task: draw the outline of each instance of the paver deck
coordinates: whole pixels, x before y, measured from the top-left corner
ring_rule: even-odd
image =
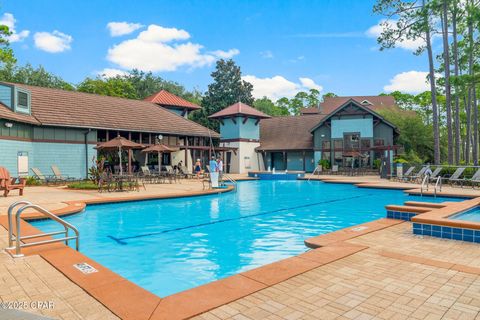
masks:
[[[242,320],[255,319],[438,319],[480,319],[480,251],[478,245],[456,241],[448,241],[434,238],[414,236],[411,231],[411,223],[406,222],[345,241],[349,243],[365,245],[369,248],[344,258],[319,267],[193,318],[197,320],[230,319]],[[460,263],[471,266],[472,270],[452,269],[452,265]],[[412,256],[423,259],[412,259]]]

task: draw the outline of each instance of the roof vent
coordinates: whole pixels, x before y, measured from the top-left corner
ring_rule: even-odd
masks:
[[[373,105],[371,102],[365,99],[366,100],[364,100],[360,103],[363,105]]]

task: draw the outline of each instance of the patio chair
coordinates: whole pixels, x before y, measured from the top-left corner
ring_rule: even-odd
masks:
[[[471,183],[472,184],[472,188],[474,188],[476,183],[477,184],[480,183],[480,169],[477,169],[477,170],[471,178],[468,178],[458,179],[458,182],[461,188],[467,183]]]
[[[40,169],[36,167],[32,167],[31,169],[34,175],[34,178],[38,181],[44,184],[56,183],[57,181],[57,179],[53,176],[47,176],[42,173]]]
[[[464,167],[459,167],[461,168],[457,168],[455,172],[450,176],[446,176],[445,178],[447,181],[453,187],[458,184],[462,182],[465,179],[461,179],[460,177],[463,173],[466,168]]]
[[[6,168],[2,167],[0,167],[0,190],[4,190],[4,197],[7,197],[10,191],[15,190],[19,190],[19,195],[23,197],[23,192],[26,185],[26,178],[18,177],[11,177],[9,172]]]
[[[432,173],[429,178],[429,181],[432,182],[436,182],[436,181],[439,177],[440,174],[443,169],[442,167],[437,167]]]
[[[415,182],[421,183],[426,171],[427,171],[428,167],[429,166],[424,166],[415,174],[410,175],[406,177],[405,176],[406,181],[413,182],[417,183]]]
[[[400,178],[398,175],[389,175],[388,177],[393,181],[404,181],[404,179],[407,179],[412,173],[415,168],[415,166],[410,166],[405,173],[404,172]]]
[[[58,166],[54,165],[52,165],[51,168],[52,171],[54,175],[53,175],[58,182],[65,182],[63,183],[69,182],[77,180],[76,179],[67,175],[63,175],[60,170]]]
[[[185,166],[179,166],[179,169],[182,174],[186,178],[192,178],[196,177],[196,174],[192,173],[190,173],[188,172],[188,168]]]

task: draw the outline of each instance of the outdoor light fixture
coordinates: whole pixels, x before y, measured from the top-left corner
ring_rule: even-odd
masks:
[[[163,138],[163,135],[160,134],[160,136],[159,134],[157,138],[160,140],[164,139]]]
[[[325,134],[321,134],[321,137],[324,138],[325,136]]]
[[[4,127],[11,128],[13,127],[13,123],[9,122],[6,122],[4,125],[6,126]]]

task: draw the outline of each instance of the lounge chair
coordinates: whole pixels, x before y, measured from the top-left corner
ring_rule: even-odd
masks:
[[[443,169],[442,167],[437,167],[432,173],[429,178],[429,181],[432,182],[436,182],[436,181],[439,177],[440,174]]]
[[[0,190],[4,190],[4,197],[7,197],[10,191],[15,190],[19,190],[19,195],[23,197],[23,192],[26,185],[26,178],[18,177],[19,178],[14,177],[11,177],[9,172],[6,168],[0,167]]]
[[[77,180],[76,179],[67,175],[63,175],[60,170],[58,166],[54,165],[52,165],[51,168],[52,171],[54,175],[53,175],[57,182],[65,182],[63,183],[69,182]]]
[[[475,184],[476,183],[480,183],[480,169],[477,169],[477,170],[471,178],[456,179],[456,180],[462,189],[466,183],[470,183],[472,184],[472,188],[474,188]]]
[[[35,167],[32,167],[31,169],[35,176],[34,178],[44,184],[55,183],[57,182],[57,179],[53,176],[47,176],[42,173],[41,170]]]
[[[457,168],[455,172],[450,176],[445,177],[445,178],[447,181],[452,187],[458,184],[463,183],[461,182],[465,179],[461,179],[460,177],[463,173],[466,168],[464,167],[459,167],[461,168]]]
[[[411,166],[406,172],[402,174],[403,175],[399,177],[398,175],[393,177],[392,176],[392,180],[403,181],[408,181],[409,177],[412,175],[413,171],[415,168],[415,166]]]
[[[411,182],[417,182],[421,183],[426,171],[427,171],[428,167],[429,166],[424,166],[415,174],[409,175],[406,179]]]

